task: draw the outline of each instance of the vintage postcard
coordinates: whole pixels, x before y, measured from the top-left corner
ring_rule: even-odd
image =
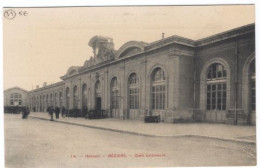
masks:
[[[255,5],[242,5],[172,6],[114,6],[92,7],[48,7],[2,8],[3,26],[4,122],[5,140],[5,168],[69,168],[92,167],[109,168],[142,167],[183,167],[206,166],[256,166],[256,105],[255,30]]]

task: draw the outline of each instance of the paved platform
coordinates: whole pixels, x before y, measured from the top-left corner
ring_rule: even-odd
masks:
[[[133,120],[123,120],[110,118],[102,119],[91,119],[79,118],[65,117],[64,119],[61,115],[59,119],[53,119],[57,122],[76,125],[81,126],[98,129],[108,130],[109,131],[126,133],[145,136],[162,137],[181,137],[185,136],[190,137],[195,137],[210,138],[228,141],[233,141],[245,143],[256,143],[256,126],[229,125],[225,124],[198,123],[183,123],[179,124],[161,123],[144,123],[143,121]],[[46,112],[31,112],[28,118],[34,118],[46,120],[50,120],[50,115]]]

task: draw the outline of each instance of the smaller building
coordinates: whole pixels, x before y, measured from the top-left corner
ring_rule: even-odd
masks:
[[[13,87],[11,88],[10,88],[4,91],[4,106],[27,106],[28,104],[27,98],[28,96],[28,91],[25,90],[19,87]]]

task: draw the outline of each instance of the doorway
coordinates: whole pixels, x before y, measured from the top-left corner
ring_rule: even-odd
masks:
[[[101,97],[96,97],[96,103],[95,112],[94,116],[98,118],[102,117],[101,116],[101,106],[102,102]]]

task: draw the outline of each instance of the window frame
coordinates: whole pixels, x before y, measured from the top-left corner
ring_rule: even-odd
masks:
[[[129,105],[129,109],[131,110],[135,109],[139,109],[140,108],[139,97],[140,93],[139,86],[139,79],[136,73],[131,73],[128,80],[128,87],[129,85],[128,91]]]
[[[215,110],[218,111],[225,111],[227,108],[227,70],[224,65],[223,65],[220,63],[211,63],[207,69],[206,78],[206,110],[209,111]],[[221,71],[217,71],[217,67],[220,67],[221,65],[221,70],[222,76],[218,76],[218,73]],[[221,87],[221,88],[219,87],[220,85]],[[215,67],[215,71],[214,69]]]
[[[158,67],[154,69],[151,75],[152,75],[151,78],[151,109],[154,110],[165,110],[166,106],[167,97],[166,84],[166,78],[165,73],[163,69],[159,67]]]
[[[117,77],[113,77],[110,84],[110,89],[111,97],[110,95],[111,101],[111,108],[112,110],[119,109],[120,109],[120,89],[118,83]]]

